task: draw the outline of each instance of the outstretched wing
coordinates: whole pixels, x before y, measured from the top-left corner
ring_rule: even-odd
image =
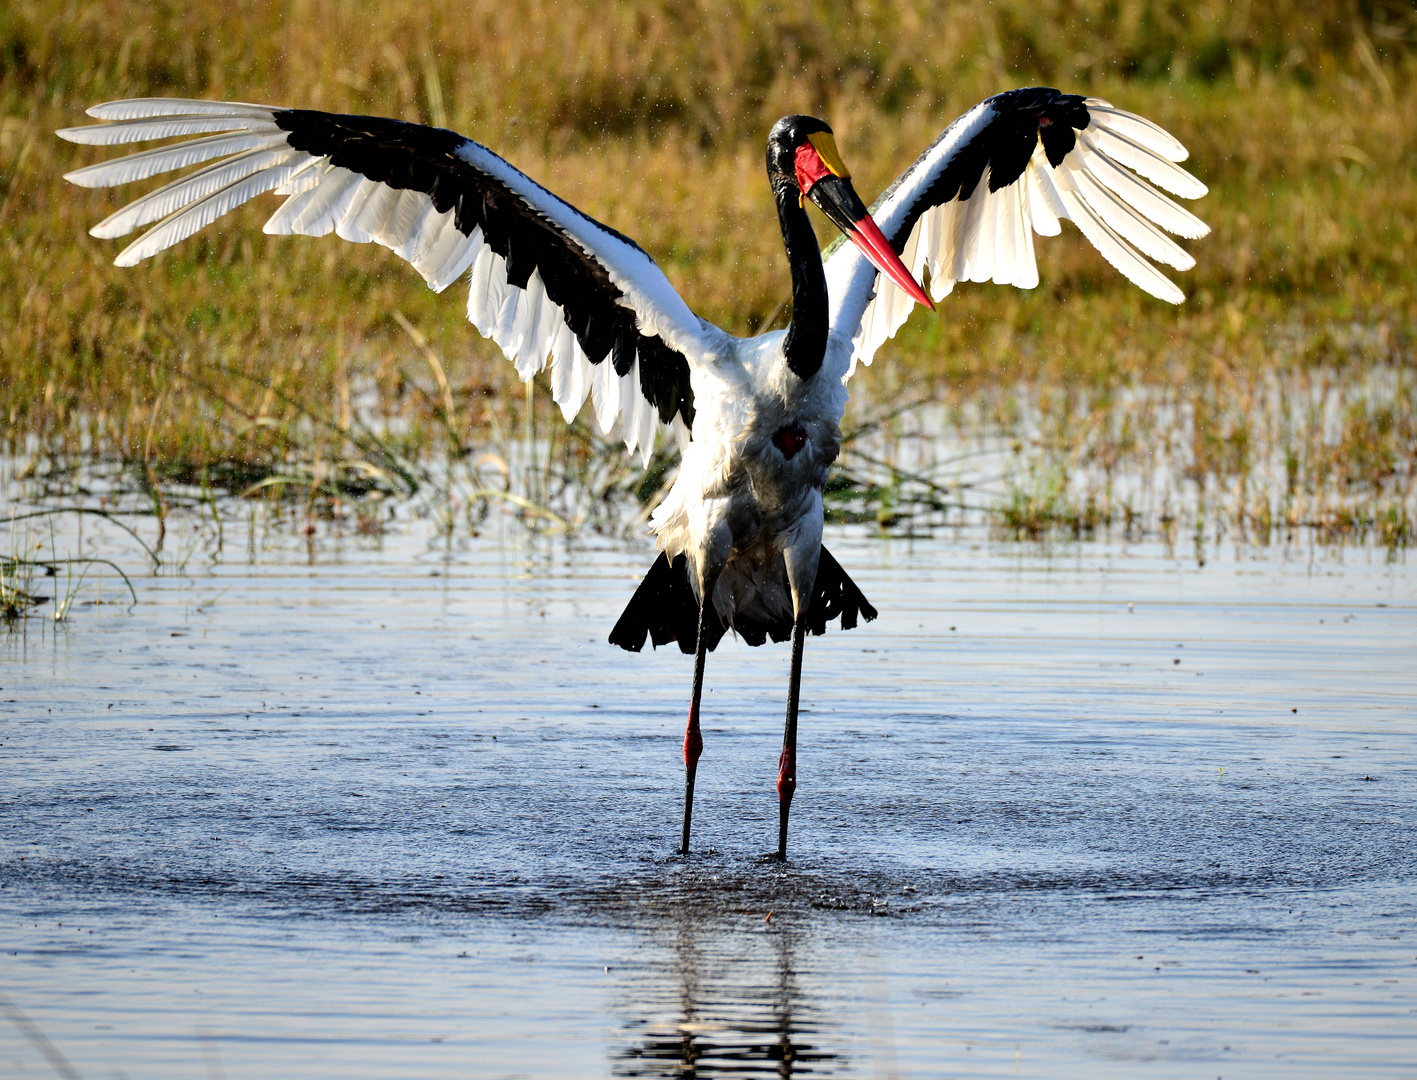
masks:
[[[1175,163],[1187,158],[1185,147],[1158,126],[1099,99],[1063,94],[1050,88],[1028,88],[992,96],[955,121],[871,208],[874,219],[916,278],[928,267],[932,299],[941,300],[958,281],[993,282],[1031,288],[1039,283],[1032,234],[1058,235],[1061,219],[1070,219],[1116,269],[1152,296],[1180,304],[1184,294],[1148,260],[1153,259],[1185,271],[1195,260],[1161,230],[1192,239],[1205,236],[1209,228],[1151,184],[1188,199],[1203,196],[1207,188]],[[834,331],[853,338],[853,360],[869,364],[876,350],[902,326],[915,302],[847,244],[830,251],[826,264]]]
[[[469,319],[483,335],[493,338],[526,381],[550,362],[553,396],[569,422],[591,395],[598,424],[607,434],[618,419],[626,446],[650,458],[658,422],[686,431],[694,416],[688,363],[701,352],[706,327],[687,307],[654,261],[631,240],[579,212],[478,143],[450,131],[388,119],[233,103],[171,99],[134,99],[95,106],[88,113],[104,123],[57,132],[72,143],[111,145],[190,135],[202,136],[69,172],[65,178],[84,187],[115,186],[191,165],[213,162],[121,208],[90,231],[97,238],[119,237],[143,226],[152,226],[117,256],[117,266],[130,266],[172,245],[267,190],[288,196],[264,227],[266,233],[320,236],[333,231],[346,240],[383,244],[413,265],[438,292],[470,270]]]

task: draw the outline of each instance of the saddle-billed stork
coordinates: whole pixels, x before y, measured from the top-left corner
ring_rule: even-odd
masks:
[[[1055,236],[1068,218],[1119,272],[1151,295],[1178,304],[1184,296],[1149,260],[1188,270],[1195,260],[1164,233],[1198,239],[1208,227],[1157,189],[1196,199],[1207,188],[1176,164],[1188,156],[1181,144],[1155,124],[1097,99],[1034,87],[991,96],[952,123],[868,210],[858,198],[827,123],[807,116],[785,116],[768,134],[767,169],[791,272],[793,313],[787,330],[737,339],[694,315],[647,252],[624,235],[585,216],[485,147],[452,131],[389,119],[239,103],[170,99],[126,99],[87,110],[99,123],[58,132],[72,142],[101,146],[200,135],[69,172],[66,179],[89,188],[124,184],[190,165],[202,167],[130,203],[91,229],[92,236],[110,239],[152,225],[114,261],[128,267],[171,246],[265,191],[287,196],[263,230],[380,243],[411,263],[435,291],[469,277],[468,318],[500,347],[525,381],[549,366],[552,396],[569,422],[591,397],[598,425],[649,460],[660,427],[672,429],[684,451],[676,481],[650,521],[661,552],[609,636],[630,652],[674,642],[696,657],[683,751],[686,780],[680,852],[689,851],[705,657],[729,629],[752,645],[792,638],[785,738],[779,764],[778,858],[786,858],[789,809],[796,784],[796,735],[804,637],[836,620],[845,629],[877,613],[823,545],[823,486],[837,453],[848,377],[900,328],[915,303],[934,306],[917,281],[925,269],[936,302],[961,281],[1037,285],[1033,233]],[[852,242],[822,257],[803,199],[810,199]]]

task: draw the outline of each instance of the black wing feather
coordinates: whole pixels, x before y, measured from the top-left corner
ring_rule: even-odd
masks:
[[[599,364],[612,354],[616,375],[626,375],[639,356],[641,392],[667,424],[678,413],[690,427],[695,413],[687,359],[654,335],[641,334],[634,311],[617,302],[623,294],[603,266],[500,181],[475,167],[456,152],[470,141],[452,131],[383,118],[294,109],[274,111],[274,119],[293,148],[328,159],[332,164],[394,188],[426,192],[440,214],[456,207],[455,226],[466,236],[480,228],[489,247],[505,260],[508,282],[521,289],[539,268],[548,298],[560,307],[589,362]],[[596,226],[641,251],[629,238],[597,222]]]
[[[1056,168],[1076,143],[1075,130],[1085,130],[1091,122],[1084,98],[1044,86],[1008,91],[985,100],[995,108],[995,117],[960,150],[951,162],[911,206],[889,238],[898,255],[903,250],[918,219],[928,210],[958,197],[967,201],[988,169],[990,192],[999,190],[1019,180],[1041,138],[1049,161]],[[926,160],[940,142],[947,138],[956,125],[951,124],[916,161],[917,165]],[[895,191],[895,184],[877,200],[881,203]]]

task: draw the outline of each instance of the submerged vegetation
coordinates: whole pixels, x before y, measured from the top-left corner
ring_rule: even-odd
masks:
[[[388,2],[375,7],[331,0],[219,7],[15,0],[0,10],[0,393],[5,453],[33,494],[88,494],[86,476],[138,493],[161,522],[172,505],[244,495],[377,532],[392,500],[416,499],[455,528],[504,506],[553,527],[624,521],[610,506],[651,504],[675,465],[670,447],[644,472],[583,421],[565,429],[543,388],[526,394],[502,356],[465,323],[458,285],[441,298],[383,249],[260,233],[270,196],[132,271],[110,265],[119,245],[86,232],[131,193],[78,190],[62,173],[106,155],[53,138],[98,100],[145,95],[221,97],[399,116],[463,130],[651,252],[697,312],[740,334],[782,322],[788,279],[760,160],[767,127],[787,111],[817,112],[833,124],[862,194],[881,189],[955,116],[991,92],[1039,82],[1096,95],[1157,120],[1191,149],[1190,167],[1212,190],[1195,208],[1215,232],[1189,245],[1199,266],[1177,278],[1190,299],[1176,310],[1130,287],[1073,231],[1039,243],[1041,287],[958,286],[935,317],[920,312],[854,381],[848,448],[830,494],[834,517],[912,529],[980,514],[1006,536],[1224,529],[1258,539],[1299,527],[1401,547],[1413,542],[1417,403],[1417,17],[1408,3],[1319,0],[1299,19],[1277,2],[1070,0],[941,6],[935,3],[778,4],[633,0],[613,5]]]

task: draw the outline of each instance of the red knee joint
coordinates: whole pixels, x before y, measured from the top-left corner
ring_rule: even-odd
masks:
[[[683,743],[683,754],[686,768],[691,771],[696,769],[697,762],[702,752],[703,744],[698,721],[697,708],[692,705]]]
[[[780,802],[784,804],[790,804],[796,787],[795,755],[795,749],[784,748],[780,756],[777,786]]]

